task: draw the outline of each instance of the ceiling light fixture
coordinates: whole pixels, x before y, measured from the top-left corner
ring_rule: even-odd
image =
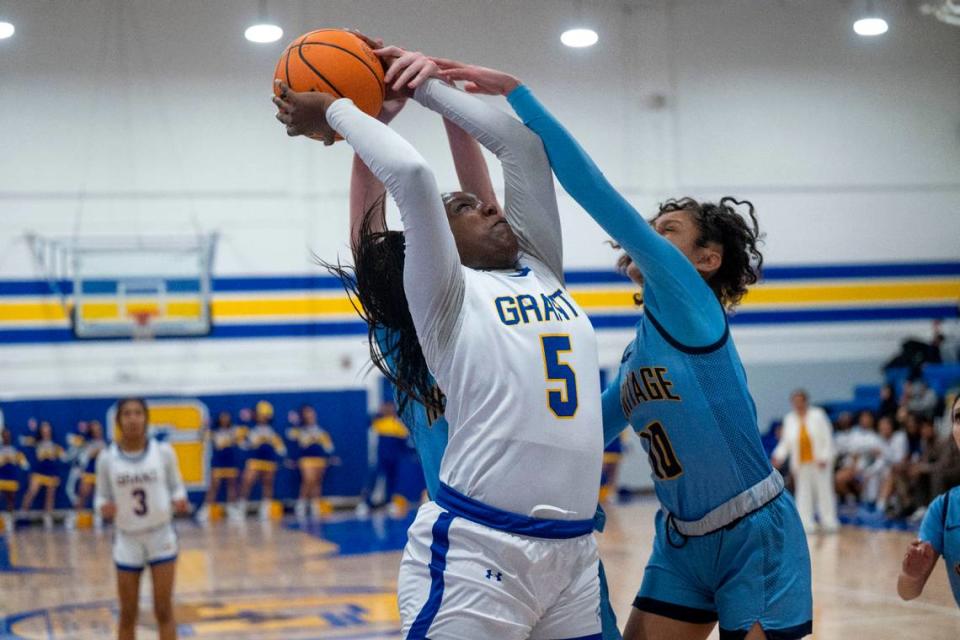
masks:
[[[866,5],[866,10],[864,14],[854,22],[853,27],[854,32],[859,35],[868,37],[881,35],[887,32],[889,28],[888,23],[877,12],[872,1],[868,1]]]
[[[270,22],[267,15],[266,0],[260,0],[259,5],[259,23],[252,25],[245,30],[244,35],[247,40],[258,44],[277,42],[283,35],[283,29],[277,25]]]

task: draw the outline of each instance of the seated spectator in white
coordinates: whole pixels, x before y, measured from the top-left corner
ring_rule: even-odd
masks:
[[[850,449],[849,443],[852,435],[853,423],[852,415],[848,412],[841,412],[833,425],[834,449],[838,465],[841,465],[844,457]]]
[[[837,531],[839,524],[837,520],[833,476],[833,465],[835,456],[832,427],[826,414],[821,408],[809,405],[807,393],[800,389],[791,394],[792,411],[784,417],[782,438],[773,455],[773,464],[779,469],[789,457],[796,488],[796,501],[799,514],[806,532],[816,532],[815,513],[818,517],[821,530],[828,533]]]
[[[860,500],[866,484],[865,473],[881,455],[882,442],[876,431],[875,418],[872,412],[867,410],[859,412],[857,424],[843,434],[842,446],[837,446],[838,456],[837,468],[835,476],[836,493],[839,498],[853,504]],[[872,497],[867,499],[872,503],[877,495],[875,490]]]
[[[905,464],[896,466],[893,473],[895,492],[895,515],[902,517],[913,513],[912,518],[917,519],[923,516],[927,505],[933,497],[960,483],[960,454],[953,445],[950,437],[939,438],[932,420],[925,418],[920,418],[920,454],[911,454]]]
[[[865,501],[874,503],[876,510],[882,512],[886,509],[887,502],[893,491],[892,469],[897,465],[901,465],[907,459],[909,451],[907,436],[905,432],[896,428],[896,423],[888,416],[882,416],[878,423],[878,435],[881,443],[880,448],[880,455],[876,457],[872,465],[865,469],[863,474],[865,483],[863,497]]]
[[[938,406],[938,399],[936,393],[927,386],[926,382],[922,379],[917,380],[904,384],[904,394],[903,403],[909,412],[917,414],[929,418],[933,418]]]

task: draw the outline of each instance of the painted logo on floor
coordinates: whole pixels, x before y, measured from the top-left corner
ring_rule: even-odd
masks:
[[[310,640],[319,639],[361,640],[399,637],[399,615],[395,591],[372,587],[315,588],[297,587],[293,588],[219,591],[204,593],[177,593],[176,598],[176,617],[180,637],[208,639]],[[21,613],[0,620],[0,638],[11,640],[63,638],[107,638],[113,634],[117,617],[116,601],[111,600],[67,605]],[[151,617],[149,603],[145,601],[141,604],[140,630],[155,631],[156,627]]]

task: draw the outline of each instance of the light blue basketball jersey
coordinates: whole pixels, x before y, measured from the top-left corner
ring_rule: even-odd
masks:
[[[919,533],[919,539],[930,543],[936,552],[943,556],[952,592],[958,605],[960,605],[960,487],[956,487],[935,498],[928,508],[921,525]]]
[[[430,410],[417,401],[407,398],[403,392],[394,387],[394,393],[400,411],[399,416],[411,435],[423,469],[428,494],[432,500],[439,486],[439,473],[441,461],[446,447],[448,436],[448,425],[443,415]],[[375,334],[381,353],[388,354],[392,348],[392,340],[396,339],[385,329],[379,328]],[[389,354],[386,358],[386,365],[393,371],[394,366],[393,359]],[[431,375],[430,381],[434,389],[438,388]]]
[[[618,389],[621,410],[640,437],[649,456],[659,501],[680,520],[697,520],[713,509],[764,480],[773,471],[761,445],[757,426],[756,409],[748,390],[744,369],[727,329],[715,344],[699,348],[687,348],[671,337],[648,309],[638,326],[637,335],[625,351],[618,376],[611,389]]]

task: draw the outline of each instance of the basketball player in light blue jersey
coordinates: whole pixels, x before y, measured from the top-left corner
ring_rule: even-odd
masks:
[[[396,361],[403,337],[397,329],[390,329],[385,325],[394,323],[385,309],[405,308],[405,301],[389,301],[394,294],[402,297],[403,246],[382,241],[374,244],[360,240],[369,237],[373,230],[385,236],[389,233],[385,221],[385,188],[359,157],[355,155],[351,180],[350,220],[351,242],[354,249],[354,269],[348,270],[326,263],[327,268],[341,279],[349,295],[360,301],[361,315],[371,328],[371,358],[392,384],[401,419],[409,430],[422,466],[428,495],[431,499],[437,495],[441,462],[448,438],[448,426],[443,413],[445,398],[428,370],[425,379],[426,397],[421,401],[398,386]],[[476,140],[449,120],[443,120],[462,192],[477,194],[484,201],[497,202],[486,163]],[[600,563],[601,620],[603,640],[620,640],[620,634],[610,602],[603,564]],[[405,99],[386,102],[377,119],[387,125],[403,107]],[[599,504],[595,516],[594,530],[602,533],[606,516]],[[393,263],[395,269],[387,268],[387,263]],[[388,258],[389,251],[397,254]]]
[[[606,441],[617,435],[625,419],[634,427],[649,455],[661,508],[657,514],[654,548],[624,634],[625,638],[705,639],[719,620],[721,638],[799,638],[812,633],[812,607],[809,552],[796,508],[761,446],[754,403],[748,389],[744,370],[730,335],[726,314],[758,278],[762,257],[757,248],[759,234],[752,204],[725,197],[716,205],[687,198],[667,202],[649,223],[613,187],[577,143],[517,79],[497,71],[437,59],[447,80],[467,80],[469,91],[504,95],[525,123],[540,135],[560,184],[627,253],[620,265],[634,281],[643,285],[644,312],[635,338],[624,352],[618,377],[602,396]],[[748,206],[750,224],[735,211],[739,205]]]
[[[912,600],[921,594],[938,560],[942,556],[946,565],[948,579],[956,602],[960,606],[960,485],[935,498],[931,503],[923,519],[917,540],[910,544],[904,558],[897,586],[898,594],[905,600]],[[953,438],[956,446],[960,447],[960,394],[953,400],[950,411]]]
[[[339,132],[383,183],[398,205],[404,226],[404,291],[424,360],[446,394],[445,416],[450,430],[435,500],[421,507],[409,532],[399,576],[399,600],[404,638],[488,638],[548,640],[600,639],[598,560],[592,532],[602,454],[602,435],[595,336],[589,322],[563,286],[562,243],[549,164],[539,141],[513,118],[429,76],[437,70],[424,56],[388,47],[377,52],[390,65],[386,79],[397,88],[415,83],[414,100],[450,119],[491,150],[502,163],[507,182],[504,211],[467,193],[442,199],[431,171],[417,151],[388,127],[359,111],[350,101],[319,93],[293,95],[282,85],[277,103],[288,133],[317,135],[331,143]]]

